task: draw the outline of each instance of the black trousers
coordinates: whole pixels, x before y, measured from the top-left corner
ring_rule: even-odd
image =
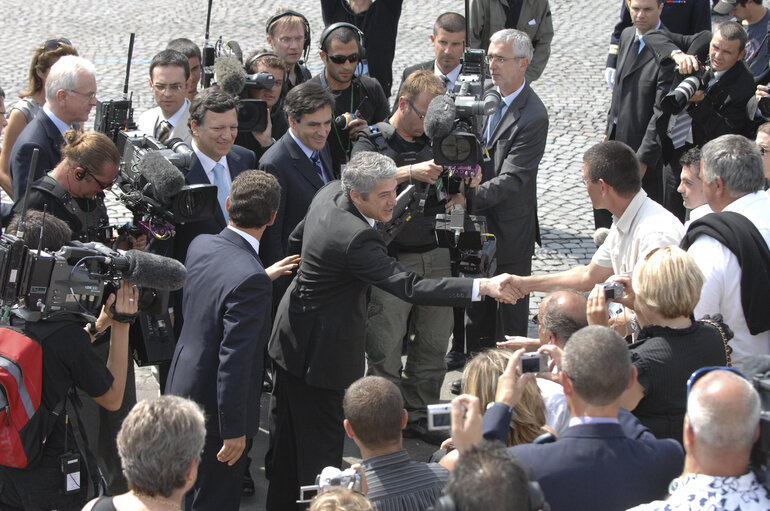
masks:
[[[332,390],[309,386],[303,379],[295,377],[274,363],[274,390],[271,398],[269,447],[265,461],[266,474],[269,482],[266,506],[268,511],[280,511],[300,509],[296,504],[300,486],[315,484],[315,477],[327,466],[341,467],[345,435],[343,427],[344,415],[342,405],[345,390]]]
[[[480,301],[472,303],[466,310],[466,344],[468,353],[476,353],[486,348],[495,347],[495,342],[504,340],[504,335],[526,336],[528,331],[529,295],[519,301],[514,305],[500,303],[491,298],[487,297]],[[524,261],[497,266],[497,274],[506,273],[527,276],[531,274],[531,257]]]
[[[241,456],[232,466],[218,461],[216,457],[222,446],[223,440],[217,435],[211,435],[207,434],[195,484],[185,495],[183,508],[187,511],[196,510],[239,511],[242,483],[247,465],[246,461],[250,442],[247,441],[247,447]]]

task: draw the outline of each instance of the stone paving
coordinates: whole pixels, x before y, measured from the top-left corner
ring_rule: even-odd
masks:
[[[617,18],[619,1],[551,0],[555,33],[550,60],[544,74],[533,86],[550,112],[550,126],[546,150],[538,176],[539,214],[543,246],[536,249],[533,272],[555,271],[587,263],[595,249],[592,240],[593,220],[587,195],[581,182],[582,152],[601,140],[610,93],[602,77],[609,34]],[[32,49],[46,39],[64,36],[71,39],[82,55],[96,63],[100,99],[121,98],[129,33],[136,32],[130,82],[136,116],[153,105],[147,78],[149,60],[172,38],[186,36],[199,43],[203,41],[207,2],[199,0],[171,4],[145,0],[133,2],[82,0],[76,3],[45,0],[23,3],[0,0],[0,5],[8,15],[0,35],[0,47],[6,48],[0,63],[0,84],[6,92],[8,104],[13,104],[25,85]],[[397,90],[401,72],[407,65],[433,58],[429,37],[434,19],[444,11],[463,12],[463,2],[456,0],[415,1],[405,0],[398,34],[393,91]],[[214,4],[210,33],[212,41],[221,36],[239,42],[245,53],[264,46],[264,20],[284,2],[264,1],[241,2],[216,0]],[[311,24],[313,41],[309,63],[315,73],[320,67],[316,43],[323,28],[319,3],[313,0],[293,0],[290,7],[306,14]],[[258,497],[243,500],[242,509],[263,509],[265,479],[261,473],[260,452],[252,452]],[[157,387],[148,370],[142,368],[137,374],[140,397],[155,394]],[[109,209],[114,220],[127,221],[127,212],[112,200]],[[411,441],[406,444],[417,459],[432,449]],[[346,460],[353,460],[358,454],[354,446],[346,451]],[[535,311],[542,296],[535,294],[530,307]],[[447,375],[447,384],[461,373],[452,372]],[[446,388],[442,397],[450,398]]]

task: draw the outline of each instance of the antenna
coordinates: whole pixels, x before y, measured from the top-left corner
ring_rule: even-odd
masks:
[[[207,17],[205,31],[205,43],[207,44],[209,40],[209,35],[210,23],[212,8],[213,0],[209,0],[208,3]]]
[[[465,49],[470,48],[470,41],[469,36],[470,32],[469,19],[469,0],[465,0],[464,7],[465,5]]]
[[[35,148],[32,153],[27,180],[24,198],[23,199],[23,206],[20,219],[17,228],[16,236],[21,239],[24,237],[24,226],[27,208],[28,200],[31,189],[32,183],[34,180],[34,169],[36,168],[39,155],[39,149]]]
[[[130,70],[132,59],[133,49],[135,37],[135,33],[133,31],[130,36],[127,60],[124,86],[123,90],[124,98],[128,95],[129,87],[129,82]]]
[[[40,257],[43,241],[43,235],[44,229],[47,210],[47,203],[45,203],[43,209],[43,214],[41,223],[40,227],[38,244],[37,251],[37,256]]]

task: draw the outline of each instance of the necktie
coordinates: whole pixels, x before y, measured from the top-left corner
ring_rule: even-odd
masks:
[[[635,35],[631,50],[631,56],[635,57],[635,56],[639,54],[640,50],[640,46],[641,41],[639,36]]]
[[[226,200],[229,194],[229,190],[226,182],[224,178],[224,166],[217,162],[213,169],[215,178],[213,184],[217,186],[217,198],[224,216],[226,224],[229,222],[229,217],[225,207]]]
[[[506,105],[505,101],[502,99],[498,107],[489,119],[487,127],[486,137],[486,141],[489,141],[494,131],[502,116],[502,113]]]
[[[682,112],[675,117],[669,131],[670,138],[675,149],[677,149],[684,145],[686,141],[692,125],[692,119],[687,112]]]
[[[447,89],[448,89],[450,84],[450,80],[447,76],[443,75],[440,76],[444,84],[446,90]]]
[[[315,167],[316,167],[316,171],[320,178],[325,185],[327,182],[324,171],[322,163],[320,159],[320,155],[318,151],[314,151],[311,156],[311,160]]]
[[[166,119],[160,122],[158,130],[157,139],[161,142],[165,142],[169,135],[172,129],[172,125]]]

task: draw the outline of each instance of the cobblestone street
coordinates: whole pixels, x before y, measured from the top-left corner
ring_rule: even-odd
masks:
[[[550,126],[545,154],[538,175],[538,209],[543,245],[537,248],[532,272],[548,272],[588,263],[595,249],[592,239],[593,219],[589,200],[582,182],[582,154],[588,147],[601,140],[611,93],[602,79],[609,36],[618,15],[620,1],[550,0],[555,32],[550,59],[543,76],[532,85],[547,108],[550,116]],[[131,67],[130,89],[133,93],[134,118],[154,105],[147,81],[149,61],[170,39],[185,36],[201,44],[204,36],[207,2],[203,0],[167,4],[152,0],[129,2],[82,0],[76,3],[45,0],[21,3],[0,0],[4,12],[9,13],[0,36],[0,44],[5,50],[0,63],[0,84],[6,92],[6,105],[11,107],[25,86],[32,49],[48,38],[68,37],[83,56],[96,64],[100,99],[119,99],[122,94],[129,34],[135,31],[136,39]],[[308,16],[312,30],[310,67],[315,74],[321,69],[316,42],[323,28],[319,3],[315,0],[298,0],[288,3],[260,0],[249,2],[215,0],[211,18],[210,38],[212,42],[220,36],[238,42],[245,53],[265,46],[264,22],[277,7],[286,4]],[[403,67],[434,58],[429,39],[434,19],[444,11],[464,12],[461,0],[405,0],[397,39],[393,91],[397,91]],[[242,501],[242,509],[264,509],[265,482],[261,466],[267,435],[260,432],[252,458],[252,470],[257,481],[257,496]],[[142,369],[137,372],[140,397],[153,393],[158,388],[148,370]],[[410,440],[407,445],[416,460],[434,448]],[[110,203],[111,219],[128,221],[127,212],[112,199]],[[444,397],[449,399],[448,384],[459,376],[460,372],[449,372],[446,379]],[[351,461],[359,454],[352,442],[346,460]],[[535,295],[529,306],[536,312],[541,295]],[[267,407],[263,396],[263,418]]]

